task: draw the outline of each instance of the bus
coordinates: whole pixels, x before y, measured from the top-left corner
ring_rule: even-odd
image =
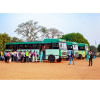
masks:
[[[66,44],[66,40],[60,39],[45,39],[42,41],[28,42],[19,42],[7,43],[6,46],[6,51],[17,51],[15,50],[19,51],[23,51],[21,52],[26,51],[31,51],[31,52],[35,51],[36,53],[36,50],[39,56],[40,54],[40,52],[43,48],[43,59],[49,60],[48,61],[53,63],[53,62],[57,61],[58,62],[62,62],[60,61],[64,58],[66,58],[67,49]],[[38,58],[39,60],[39,57]]]
[[[79,59],[84,59],[86,56],[87,51],[88,53],[88,44],[82,43],[77,43],[78,47],[78,49]]]
[[[66,42],[67,48],[67,52],[68,60],[70,55],[71,55],[71,51],[73,51],[74,57],[77,58],[78,56],[78,47],[76,42]]]

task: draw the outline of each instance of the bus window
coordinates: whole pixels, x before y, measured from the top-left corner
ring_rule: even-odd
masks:
[[[28,45],[26,44],[24,44],[23,47],[23,49],[28,49]]]
[[[8,45],[6,45],[6,49],[8,49]]]
[[[67,45],[67,49],[69,50],[73,50],[73,46],[71,45]]]
[[[52,45],[53,44],[50,43],[46,44],[46,49],[52,49]]]
[[[6,49],[13,49],[13,45],[8,45],[7,44]]]
[[[18,47],[18,49],[23,49],[23,45],[21,44],[19,44]]]
[[[34,44],[34,49],[39,49],[39,44]]]
[[[13,45],[13,50],[16,51],[17,49],[17,45]]]
[[[51,44],[53,45],[53,49],[59,49],[59,45],[60,44],[56,43]]]
[[[28,48],[31,49],[33,49],[33,44],[29,44]]]

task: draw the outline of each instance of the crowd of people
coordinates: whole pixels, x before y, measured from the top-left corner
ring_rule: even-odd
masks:
[[[20,51],[11,51],[11,52],[4,50],[6,51],[2,52],[0,50],[0,61],[3,60],[6,62],[14,62],[12,61],[18,62],[19,61],[23,63],[26,62],[37,62],[38,57],[40,57],[40,62],[42,62],[43,55],[43,51],[41,49],[40,56],[37,51],[33,51],[33,52],[26,50],[28,51],[22,51],[24,52]]]
[[[40,55],[36,52],[38,51],[33,51],[33,52],[26,50],[28,51],[22,51],[24,52],[20,51],[11,51],[11,52],[4,50],[6,51],[2,52],[0,50],[0,61],[3,60],[6,62],[14,62],[12,61],[18,62],[19,61],[23,63],[27,62],[31,63],[29,62],[37,62],[37,59],[40,58],[40,62],[44,61],[43,60],[43,50],[41,50]],[[94,58],[95,60],[96,57],[95,52],[89,51],[88,51],[86,55],[86,61],[89,61],[89,66],[92,66],[92,59]],[[73,60],[73,62],[74,66],[75,64],[74,59],[74,55],[72,50],[70,57],[70,59],[69,66]]]

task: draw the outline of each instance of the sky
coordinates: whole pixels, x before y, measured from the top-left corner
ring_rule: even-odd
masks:
[[[64,33],[65,34],[72,33],[72,32],[76,33],[78,32],[82,34],[83,34],[84,37],[89,41],[90,45],[93,45],[98,46],[96,45],[100,44],[100,39],[99,41],[100,37],[100,13],[0,13],[0,33],[2,33],[6,32],[10,36],[14,37],[15,36],[21,38],[22,38],[21,36],[14,32],[17,29],[18,25],[22,23],[30,20],[37,21],[38,23],[38,25],[43,26],[49,28],[55,28]]]

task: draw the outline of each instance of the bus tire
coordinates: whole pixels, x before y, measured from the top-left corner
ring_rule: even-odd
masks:
[[[60,58],[55,61],[60,62],[61,62],[62,59]]]
[[[49,62],[54,63],[55,61],[55,56],[53,55],[49,55],[48,60]]]

